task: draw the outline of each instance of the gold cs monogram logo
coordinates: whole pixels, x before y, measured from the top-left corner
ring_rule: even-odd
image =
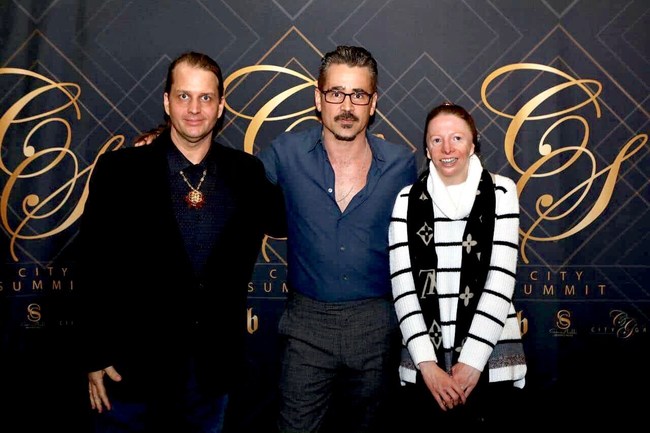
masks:
[[[556,314],[556,327],[559,329],[563,330],[567,330],[571,325],[571,318],[570,320],[571,315],[569,311],[567,310],[559,310]]]
[[[7,166],[4,159],[0,159],[0,170],[9,177],[0,196],[0,222],[10,237],[10,252],[13,260],[17,262],[16,245],[17,240],[33,240],[47,238],[65,230],[81,216],[89,188],[86,183],[80,198],[73,197],[77,181],[91,172],[94,162],[84,169],[80,168],[79,159],[71,149],[72,137],[72,127],[68,119],[56,114],[72,109],[77,120],[81,120],[81,111],[78,103],[81,91],[80,86],[74,83],[58,83],[44,76],[29,70],[14,68],[0,68],[0,76],[17,76],[35,88],[20,97],[0,116],[0,146],[6,147],[4,141],[10,127],[18,125],[28,125],[24,140],[19,149],[24,159],[15,166]],[[62,126],[67,133],[62,136],[58,134],[54,135],[63,142],[39,149],[31,141],[40,130],[53,125]],[[42,112],[20,117],[29,108],[33,108],[38,97],[49,92],[58,92],[64,97],[61,105],[53,107],[43,107]],[[122,135],[115,135],[98,152],[97,157],[112,147],[120,148],[125,140]],[[72,166],[73,170],[68,179],[60,179],[64,162]],[[42,197],[38,194],[44,189],[38,185],[59,185],[47,195]],[[22,193],[31,189],[38,192],[24,193],[23,197],[14,198],[14,191]],[[53,222],[52,226],[39,231],[34,229],[48,225],[35,222]],[[18,151],[11,149],[7,152],[3,150],[2,155],[19,155]]]
[[[625,143],[610,166],[599,170],[596,166],[597,158],[587,148],[589,136],[589,125],[584,117],[578,114],[571,114],[586,106],[592,106],[598,119],[602,115],[597,97],[601,94],[602,86],[597,80],[577,79],[557,69],[546,65],[522,63],[504,66],[491,73],[482,84],[481,97],[487,108],[501,116],[511,119],[505,138],[505,153],[508,161],[513,168],[522,175],[517,184],[517,189],[520,196],[533,178],[551,177],[571,168],[582,157],[586,157],[591,165],[591,171],[586,173],[586,178],[563,197],[556,200],[551,193],[541,194],[536,201],[535,209],[537,218],[528,229],[520,229],[520,233],[523,237],[520,247],[521,256],[525,263],[529,263],[525,248],[528,241],[549,242],[567,238],[585,229],[601,215],[611,200],[615,184],[623,162],[639,151],[648,141],[648,134],[638,134]],[[498,78],[516,71],[532,71],[538,74],[545,73],[555,75],[561,82],[546,89],[535,95],[514,114],[509,114],[492,106],[488,98],[490,84]],[[540,137],[537,149],[540,157],[527,168],[520,167],[515,158],[515,143],[521,129],[527,122],[558,118]],[[582,219],[570,225],[569,229],[561,233],[545,237],[534,235],[535,230],[544,222],[558,221],[569,216],[588,195],[590,189],[598,177],[606,175],[602,190],[589,210],[582,215]],[[549,113],[534,115],[535,111],[557,94],[575,87],[584,94],[584,100],[578,102],[573,106]],[[576,145],[565,146],[556,149],[546,141],[555,129],[569,127],[571,121],[582,128],[582,137]],[[585,170],[574,172],[574,175],[582,174]],[[573,136],[578,134],[571,133],[564,136]],[[547,166],[555,167],[544,171]],[[548,223],[543,230],[548,231]],[[588,85],[595,86],[594,91]]]
[[[253,154],[253,146],[258,133],[264,122],[285,120],[301,116],[314,111],[313,105],[297,112],[275,117],[270,117],[274,110],[291,96],[305,89],[317,85],[314,79],[288,68],[272,65],[257,65],[243,68],[236,71],[224,80],[224,88],[227,96],[232,90],[233,83],[238,79],[257,72],[274,72],[280,74],[287,74],[297,78],[303,82],[295,86],[284,90],[272,97],[253,115],[247,115],[243,111],[235,110],[228,102],[228,98],[226,98],[226,109],[238,117],[250,120],[244,139],[244,150],[249,153]],[[290,124],[286,131],[290,130],[300,123],[309,120],[319,120],[314,116],[305,116]]]

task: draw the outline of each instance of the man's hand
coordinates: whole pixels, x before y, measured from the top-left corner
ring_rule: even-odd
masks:
[[[155,128],[145,132],[141,134],[134,139],[133,146],[138,147],[144,145],[148,145],[152,143],[168,126],[168,124],[161,124]]]
[[[97,410],[98,413],[102,413],[104,406],[107,410],[111,410],[111,405],[104,384],[104,376],[107,375],[112,380],[116,382],[121,382],[122,378],[112,365],[101,370],[88,373],[89,392],[89,396],[92,409]]]

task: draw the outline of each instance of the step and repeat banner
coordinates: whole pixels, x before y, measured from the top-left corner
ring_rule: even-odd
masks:
[[[321,56],[341,44],[365,46],[379,61],[379,103],[370,131],[411,149],[424,164],[421,146],[425,115],[431,107],[448,100],[464,106],[473,114],[480,132],[484,165],[517,181],[521,206],[520,257],[515,296],[529,367],[525,397],[530,427],[544,423],[561,427],[565,422],[610,421],[624,427],[648,401],[636,393],[650,383],[645,353],[650,339],[650,202],[649,175],[650,6],[646,1],[448,0],[370,0],[353,2],[340,0],[4,0],[0,2],[0,388],[0,419],[17,418],[21,431],[84,431],[88,415],[86,383],[77,366],[84,344],[74,339],[77,325],[74,247],[90,172],[99,154],[132,145],[134,137],[162,122],[162,92],[167,68],[171,60],[186,50],[203,51],[217,60],[224,70],[227,108],[219,141],[254,155],[282,131],[300,129],[318,123],[313,106],[313,90]],[[285,240],[267,238],[248,287],[248,360],[250,372],[232,406],[237,432],[271,432],[276,401],[277,348],[276,325],[287,295]]]

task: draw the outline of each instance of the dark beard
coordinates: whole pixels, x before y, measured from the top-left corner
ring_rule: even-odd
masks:
[[[357,133],[353,136],[342,136],[338,134],[334,133],[334,136],[337,140],[342,141],[353,141],[356,137]]]
[[[350,120],[358,122],[360,120],[355,115],[348,111],[346,111],[334,117],[334,121],[336,122],[340,120]],[[356,137],[357,134],[351,137],[338,135],[339,134],[334,133],[334,135],[337,140],[344,141],[353,141]]]

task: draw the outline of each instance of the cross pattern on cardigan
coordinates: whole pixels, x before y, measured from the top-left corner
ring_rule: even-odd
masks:
[[[449,311],[455,311],[458,304],[471,300],[471,293],[460,289],[460,252],[451,250],[471,250],[473,238],[463,237],[466,219],[454,220],[447,218],[434,205],[434,217],[437,224],[442,224],[440,230],[436,227],[433,241],[439,257],[445,260],[444,266],[448,271],[442,272],[440,263],[434,277],[436,283],[428,282],[427,290],[439,290],[444,312],[439,323],[425,324],[417,291],[412,274],[407,226],[408,198],[412,185],[403,189],[397,197],[389,230],[389,242],[392,285],[396,311],[399,319],[407,356],[400,370],[401,380],[414,382],[416,365],[425,360],[439,361],[434,351],[441,341],[450,352],[454,350],[455,318]],[[512,301],[516,273],[519,211],[515,185],[510,179],[494,174],[493,179],[496,198],[492,252],[483,293],[477,299],[477,313],[473,315],[468,334],[464,336],[458,360],[482,371],[488,365],[490,381],[514,380],[516,386],[523,387],[526,368],[517,316]]]

